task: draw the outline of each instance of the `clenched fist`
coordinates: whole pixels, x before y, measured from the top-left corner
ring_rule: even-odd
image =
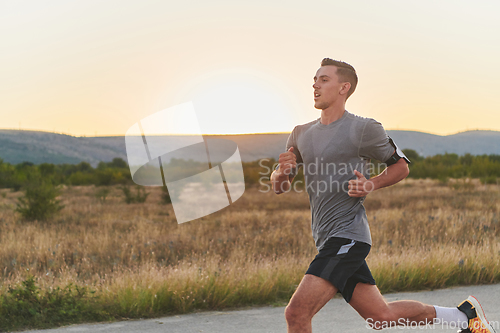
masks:
[[[296,167],[296,156],[293,152],[294,148],[290,147],[287,152],[281,153],[279,156],[279,169],[280,173],[287,175],[291,175],[292,169]]]
[[[356,170],[354,170],[354,173],[357,179],[349,181],[348,190],[349,188],[348,195],[351,197],[362,197],[366,196],[370,193],[375,190],[375,186],[372,181],[366,179],[366,178],[363,174]]]

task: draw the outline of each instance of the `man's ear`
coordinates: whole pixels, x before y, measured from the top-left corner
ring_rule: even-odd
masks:
[[[342,87],[339,93],[342,95],[347,94],[349,92],[351,85],[349,82],[344,82],[343,84],[342,82]]]

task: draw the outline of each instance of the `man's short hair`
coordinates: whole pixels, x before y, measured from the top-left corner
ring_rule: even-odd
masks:
[[[321,66],[333,66],[337,67],[336,73],[339,78],[340,82],[350,82],[351,86],[347,95],[346,100],[355,90],[358,82],[358,78],[355,69],[349,64],[345,62],[341,61],[334,60],[329,58],[324,58],[321,63]]]

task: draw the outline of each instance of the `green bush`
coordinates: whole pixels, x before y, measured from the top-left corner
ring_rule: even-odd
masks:
[[[97,182],[95,174],[86,172],[78,171],[77,171],[68,176],[67,179],[66,183],[76,186],[87,185],[96,184]]]
[[[127,204],[136,203],[144,203],[149,195],[151,193],[147,193],[143,187],[137,186],[136,189],[136,193],[135,197],[132,193],[132,192],[128,186],[122,186],[121,188],[123,192],[125,197],[125,201]]]
[[[26,328],[50,328],[59,325],[82,322],[88,320],[106,320],[111,317],[103,310],[96,307],[96,296],[94,296],[95,291],[90,291],[85,287],[72,286],[72,282],[63,289],[59,287],[43,292],[36,286],[34,276],[30,276],[19,285],[14,287],[9,286],[7,292],[0,296],[0,331],[3,331]]]
[[[110,189],[106,187],[101,187],[97,189],[94,195],[99,200],[101,204],[104,204],[108,195],[109,195],[110,191]]]
[[[20,213],[23,218],[29,220],[39,220],[44,221],[50,218],[57,213],[64,207],[57,198],[60,194],[59,188],[53,185],[50,181],[37,179],[38,180],[33,180],[26,185],[24,192],[24,196],[20,197],[18,200],[16,211]]]
[[[495,176],[488,176],[480,178],[481,183],[484,184],[498,184],[498,178]]]

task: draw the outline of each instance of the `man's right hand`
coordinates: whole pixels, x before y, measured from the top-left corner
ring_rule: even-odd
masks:
[[[292,169],[296,167],[296,156],[293,152],[294,149],[293,146],[288,149],[288,151],[280,154],[278,164],[279,162],[279,173],[282,174],[289,176],[292,171]]]

